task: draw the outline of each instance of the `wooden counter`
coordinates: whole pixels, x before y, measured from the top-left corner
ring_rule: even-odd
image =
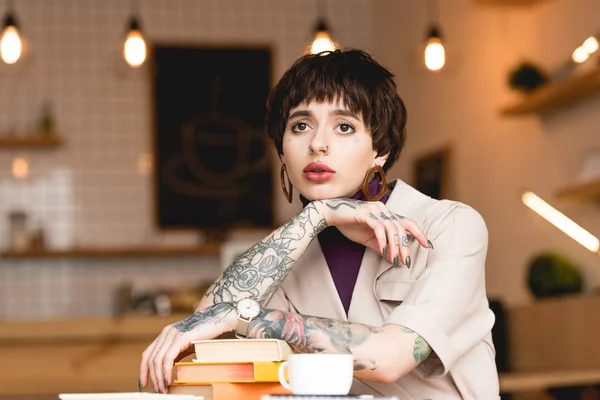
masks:
[[[142,352],[154,339],[166,325],[188,317],[182,314],[167,317],[149,316],[128,316],[116,319],[105,318],[31,322],[4,321],[0,323],[0,397],[19,396],[51,396],[59,393],[78,392],[94,392],[137,391],[138,373]]]

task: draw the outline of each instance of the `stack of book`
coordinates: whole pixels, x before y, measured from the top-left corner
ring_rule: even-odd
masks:
[[[202,340],[194,341],[195,358],[191,361],[184,361],[176,363],[174,369],[175,380],[169,387],[169,394],[190,394],[203,396],[205,400],[227,400],[232,399],[259,400],[263,395],[292,394],[279,383],[278,374],[279,366],[293,351],[285,341],[274,339],[219,339],[217,340]]]

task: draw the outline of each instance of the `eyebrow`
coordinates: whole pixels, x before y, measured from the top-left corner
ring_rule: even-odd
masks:
[[[349,110],[341,109],[337,109],[330,112],[331,115],[340,116],[345,116],[353,118],[359,120],[358,116],[350,111]],[[292,119],[298,117],[308,117],[313,116],[311,112],[307,110],[299,110],[292,113],[291,113],[288,119]]]

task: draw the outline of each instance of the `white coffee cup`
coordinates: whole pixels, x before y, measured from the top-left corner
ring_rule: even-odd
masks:
[[[293,354],[288,356],[288,360],[282,363],[279,368],[278,374],[280,383],[287,389],[296,395],[347,395],[351,388],[353,380],[353,356],[350,354]],[[289,383],[286,378],[286,369],[288,370]]]

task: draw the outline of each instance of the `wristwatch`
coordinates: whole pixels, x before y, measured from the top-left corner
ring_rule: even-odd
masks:
[[[246,339],[250,322],[260,314],[261,308],[260,304],[255,300],[250,298],[246,298],[237,302],[236,306],[236,310],[238,314],[237,321],[237,325],[235,335],[238,339]]]

